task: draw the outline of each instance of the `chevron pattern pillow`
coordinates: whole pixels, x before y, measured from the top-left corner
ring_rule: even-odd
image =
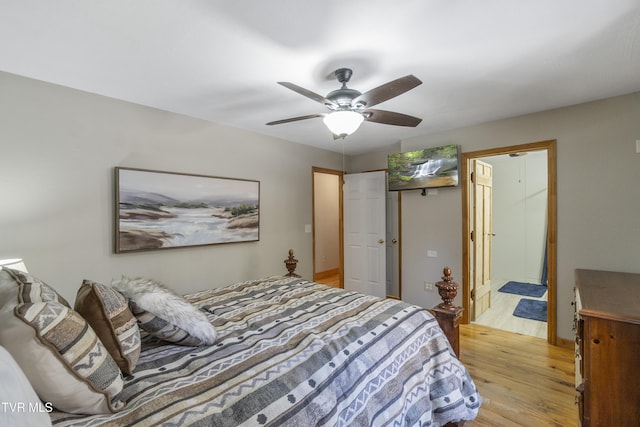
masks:
[[[30,292],[33,289],[36,301],[56,301],[70,308],[69,303],[49,285],[35,277],[23,271],[5,267],[0,270],[0,310],[11,310],[21,302],[31,302]]]
[[[88,280],[84,280],[77,294],[74,308],[91,326],[116,362],[122,372],[131,375],[137,363],[140,354],[141,346],[140,332],[137,324],[137,320],[129,308],[127,300],[116,290],[108,286]]]
[[[123,379],[119,368],[91,327],[80,315],[62,302],[49,286],[27,274],[4,269],[0,273],[2,286],[8,289],[11,285],[17,288],[17,304],[10,310],[6,305],[0,308],[0,344],[7,349],[23,370],[39,397],[61,411],[80,414],[99,414],[119,411],[125,405],[118,398],[123,388]]]

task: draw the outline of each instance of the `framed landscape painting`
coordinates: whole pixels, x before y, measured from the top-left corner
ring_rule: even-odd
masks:
[[[115,167],[115,178],[116,211],[115,220],[115,249],[116,253],[225,243],[259,241],[259,181],[216,177],[210,176]]]

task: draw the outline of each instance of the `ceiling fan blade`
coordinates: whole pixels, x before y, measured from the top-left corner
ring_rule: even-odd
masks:
[[[384,124],[400,126],[415,127],[422,121],[422,119],[412,116],[400,113],[383,110],[373,109],[365,109],[362,113],[366,121]]]
[[[304,96],[311,99],[324,105],[331,105],[337,107],[339,106],[336,103],[328,99],[323,96],[311,91],[292,83],[288,82],[279,82],[277,83]]]
[[[412,75],[408,75],[384,84],[368,91],[353,99],[351,105],[355,107],[360,103],[364,103],[364,107],[371,107],[408,91],[422,84],[422,81]]]
[[[285,119],[274,121],[266,123],[266,125],[275,125],[287,123],[297,121],[303,120],[320,117],[324,117],[326,115],[324,114],[310,114],[312,115],[308,115],[296,117]]]

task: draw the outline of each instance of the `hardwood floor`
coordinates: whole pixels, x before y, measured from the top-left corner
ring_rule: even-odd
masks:
[[[465,423],[465,427],[490,426],[554,426],[569,427],[577,425],[577,407],[575,403],[574,376],[574,350],[549,345],[544,339],[512,333],[476,324],[460,325],[461,353],[460,359],[468,369],[483,399],[478,417],[474,421]]]
[[[513,316],[513,312],[521,298],[526,298],[536,300],[547,300],[547,293],[539,298],[511,294],[497,291],[505,282],[493,282],[491,286],[491,307],[483,313],[476,319],[475,323],[503,330],[546,339],[547,337],[547,323],[529,319]]]
[[[326,276],[317,278],[314,281],[317,283],[319,283],[338,288],[340,288],[340,278],[338,273]]]

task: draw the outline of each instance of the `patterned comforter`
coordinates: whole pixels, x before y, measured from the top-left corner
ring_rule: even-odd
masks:
[[[218,331],[219,337],[215,345],[195,348],[169,344],[148,336],[143,337],[143,351],[133,376],[127,377],[122,397],[128,406],[116,415],[80,416],[54,412],[51,419],[56,426],[78,425],[245,426],[439,426],[451,421],[475,419],[481,400],[467,371],[454,355],[437,322],[426,310],[394,300],[386,300],[333,288],[296,278],[279,276],[256,281],[250,281],[188,295],[187,299],[206,312]]]

